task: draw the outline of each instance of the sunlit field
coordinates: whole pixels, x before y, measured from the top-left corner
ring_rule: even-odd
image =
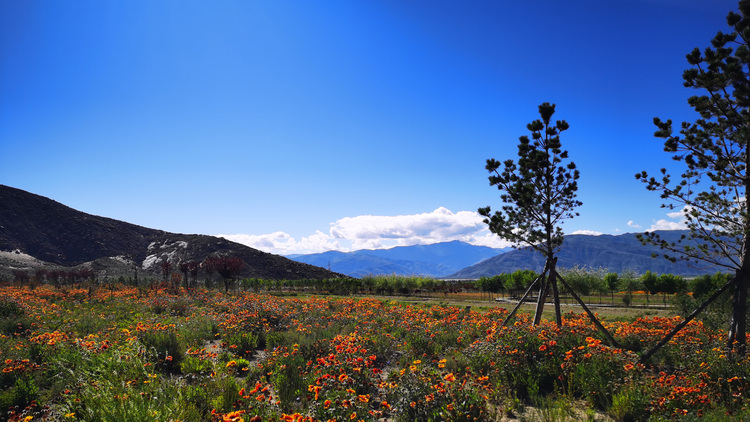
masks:
[[[604,318],[604,324],[623,348],[613,348],[577,308],[565,314],[563,328],[546,321],[534,328],[524,313],[504,327],[500,326],[509,312],[500,306],[453,306],[426,301],[405,304],[388,298],[317,296],[274,296],[262,292],[177,291],[160,287],[68,288],[0,286],[0,418],[15,421],[41,420],[136,421],[202,421],[355,420],[374,421],[617,420],[750,420],[747,395],[750,378],[750,361],[726,353],[725,334],[693,321],[647,363],[640,364],[638,352],[649,348],[679,321],[681,317]]]

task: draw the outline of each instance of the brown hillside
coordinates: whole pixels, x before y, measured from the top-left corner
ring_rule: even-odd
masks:
[[[267,279],[333,278],[342,276],[319,267],[293,261],[283,257],[267,253],[215,236],[178,234],[148,228],[108,218],[91,215],[73,209],[50,199],[8,186],[0,185],[0,251],[18,251],[43,261],[60,266],[71,267],[93,261],[101,262],[105,258],[119,257],[117,262],[127,262],[141,270],[158,273],[158,267],[164,258],[176,265],[181,261],[195,260],[200,261],[211,255],[227,255],[239,257],[245,264],[242,276]]]

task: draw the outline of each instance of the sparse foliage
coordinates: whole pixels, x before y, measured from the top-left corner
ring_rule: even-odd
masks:
[[[162,271],[163,279],[165,282],[169,281],[169,278],[172,271],[173,266],[171,262],[168,261],[166,255],[160,264],[160,267]]]
[[[240,274],[244,265],[244,261],[237,257],[231,257],[223,256],[221,257],[208,257],[203,263],[203,267],[209,269],[209,268],[218,273],[223,279],[225,290],[227,293],[232,283]],[[209,274],[211,273],[207,270],[206,270]]]
[[[184,279],[185,287],[188,289],[194,288],[197,281],[197,274],[200,267],[200,263],[190,260],[192,261],[184,261],[179,264],[180,271],[182,272]],[[192,277],[192,282],[190,281],[190,277]]]

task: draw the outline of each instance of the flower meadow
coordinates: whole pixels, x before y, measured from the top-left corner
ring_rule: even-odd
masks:
[[[725,352],[725,332],[710,330],[697,321],[690,324],[648,362],[639,363],[639,354],[657,342],[681,319],[656,317],[603,323],[623,348],[612,347],[583,314],[565,313],[562,328],[547,320],[536,326],[522,313],[503,328],[507,311],[499,307],[478,308],[405,304],[365,297],[305,296],[276,296],[262,293],[170,290],[153,287],[67,288],[2,286],[0,298],[0,420],[113,421],[481,421],[510,420],[749,420],[750,360]]]

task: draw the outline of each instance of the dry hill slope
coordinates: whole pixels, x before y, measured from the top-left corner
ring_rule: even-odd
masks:
[[[100,263],[110,261],[158,274],[159,265],[165,258],[174,264],[183,261],[195,260],[200,261],[211,255],[229,255],[241,258],[245,264],[242,277],[277,279],[331,278],[342,276],[322,268],[293,261],[283,257],[267,253],[218,237],[193,234],[189,235],[173,233],[148,228],[108,218],[91,215],[73,209],[50,199],[11,187],[0,185],[0,251],[22,253],[56,266],[71,267],[94,261]]]

